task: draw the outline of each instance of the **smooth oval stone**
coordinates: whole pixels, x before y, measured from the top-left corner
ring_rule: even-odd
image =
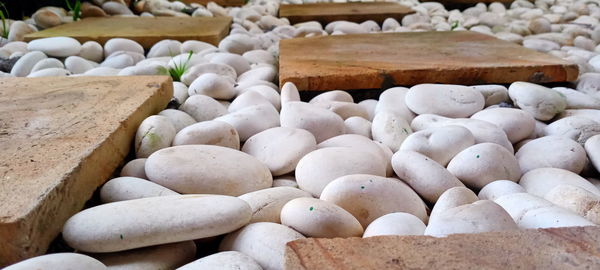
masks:
[[[2,269],[9,270],[28,270],[37,269],[41,270],[62,269],[75,269],[98,270],[103,270],[108,269],[104,264],[97,260],[86,255],[75,253],[55,253],[53,254],[43,255],[24,260],[18,263],[9,266]]]
[[[270,101],[259,93],[255,91],[247,91],[237,96],[234,100],[233,100],[228,108],[228,112],[233,112],[249,107],[257,105],[272,105]]]
[[[519,182],[520,185],[529,193],[536,196],[543,197],[552,189],[556,186],[562,184],[567,184],[583,188],[597,195],[600,195],[600,191],[591,183],[584,178],[572,172],[566,170],[555,168],[538,168],[530,171],[524,174]]]
[[[410,125],[406,120],[391,112],[387,111],[383,111],[375,115],[373,119],[371,132],[374,140],[382,143],[390,148],[394,152],[398,151],[403,142],[412,132]]]
[[[337,101],[342,102],[347,102],[354,103],[354,101],[352,97],[348,92],[340,90],[335,90],[331,91],[328,91],[320,94],[316,96],[309,101],[309,103],[313,104],[321,102]]]
[[[78,55],[79,56],[85,59],[98,63],[102,61],[103,60],[104,52],[103,48],[98,42],[94,41],[87,41],[82,44],[81,49]]]
[[[159,115],[167,117],[172,123],[175,128],[176,132],[178,132],[184,128],[188,126],[192,125],[196,123],[196,120],[188,114],[182,111],[174,109],[166,109],[160,112],[159,111]]]
[[[275,65],[277,61],[274,56],[270,52],[263,50],[254,50],[246,52],[242,55],[250,64],[252,64],[265,63]]]
[[[600,97],[600,73],[594,73],[590,72],[582,75],[578,78],[576,89],[579,91],[592,96],[599,97]]]
[[[501,85],[478,85],[474,86],[470,86],[474,89],[480,92],[484,96],[485,102],[486,107],[508,101],[509,99],[508,93],[508,89]]]
[[[194,53],[198,53],[204,50],[208,49],[212,49],[216,48],[215,46],[209,43],[201,41],[193,40],[186,40],[188,41],[184,41],[181,45],[181,53],[189,53],[190,51]]]
[[[91,252],[111,252],[156,245],[190,240],[215,236],[233,231],[248,223],[251,217],[250,207],[243,200],[233,197],[217,195],[177,195],[171,196],[155,197],[124,201],[105,204],[84,210],[69,218],[63,228],[62,235],[68,245],[80,251]]]
[[[423,235],[426,228],[426,225],[420,219],[413,215],[401,212],[397,212],[384,215],[376,219],[368,225],[363,235],[363,238],[375,236],[390,235]]]
[[[518,226],[508,213],[499,205],[491,201],[484,200],[465,205],[449,209],[439,214],[436,218],[431,220],[423,234],[438,237],[442,237],[450,234],[463,233],[475,233],[505,231],[517,230]]]
[[[63,68],[65,67],[63,63],[59,60],[55,58],[45,58],[36,63],[31,70],[31,73],[41,70],[49,68]]]
[[[23,56],[19,58],[12,68],[10,74],[16,77],[24,77],[28,75],[36,64],[44,59],[48,57],[42,52],[37,51],[33,51],[27,53]]]
[[[390,88],[382,92],[377,103],[375,107],[375,114],[385,111],[389,111],[399,116],[409,122],[413,120],[416,115],[407,107],[405,99],[409,89],[404,87],[393,87],[395,88]]]
[[[131,55],[127,54],[121,54],[117,52],[104,60],[100,65],[102,67],[108,67],[118,69],[122,69],[127,67],[132,66],[136,63],[134,59]]]
[[[417,116],[411,123],[411,128],[416,131],[432,127],[438,127],[452,125],[458,125],[466,128],[471,132],[475,139],[475,144],[485,142],[496,143],[504,147],[512,153],[514,149],[505,132],[497,126],[489,122],[476,119],[465,118],[453,119],[435,115],[427,114]]]
[[[105,183],[100,190],[100,200],[105,203],[152,197],[175,195],[179,195],[178,193],[150,181],[141,178],[131,177],[119,177],[110,180]]]
[[[430,203],[435,203],[443,192],[453,187],[464,187],[463,183],[442,166],[433,160],[417,152],[411,151],[397,151],[392,158],[392,166],[398,177],[404,181],[423,198]]]
[[[239,135],[233,126],[225,122],[219,121],[205,121],[190,125],[184,128],[175,135],[172,146],[185,145],[198,144],[213,145],[227,147],[238,150],[240,147]]]
[[[171,56],[171,57],[178,54],[181,50],[181,42],[176,40],[172,40],[166,39],[160,41],[153,45],[147,55],[148,58],[160,57],[165,56]]]
[[[120,69],[117,69],[109,67],[99,67],[89,70],[82,75],[84,76],[117,76],[120,71]]]
[[[156,115],[153,115],[143,120],[137,130],[135,140],[135,149],[137,158],[143,158],[147,157],[156,151],[170,146],[174,137],[175,137],[176,131],[171,121],[167,117]]]
[[[181,80],[184,84],[189,85],[196,79],[201,75],[207,73],[214,73],[223,76],[231,78],[232,80],[236,80],[237,74],[233,68],[227,65],[222,64],[210,63],[201,63],[203,64],[198,64],[191,67],[182,75]]]
[[[133,13],[129,8],[122,3],[118,2],[115,2],[109,1],[108,2],[104,2],[101,6],[102,8],[107,14],[112,15],[132,15]]]
[[[465,187],[454,187],[447,190],[441,195],[431,211],[430,217],[430,221],[440,215],[445,211],[463,205],[470,204],[474,202],[479,200],[476,194],[471,190]]]
[[[526,138],[531,135],[535,128],[535,120],[531,114],[522,110],[510,108],[492,108],[480,111],[471,116],[471,118],[486,121],[492,123],[503,129],[511,143],[516,143]]]
[[[376,109],[378,102],[377,100],[373,99],[366,99],[358,103],[361,106],[366,109],[369,115],[369,118],[366,120],[372,121],[376,113]]]
[[[32,16],[32,18],[37,26],[44,29],[53,27],[62,24],[61,16],[58,13],[51,10],[45,9],[39,9],[39,10],[35,12]]]
[[[421,84],[410,88],[405,98],[406,104],[410,110],[418,114],[435,114],[453,118],[468,117],[484,108],[485,101],[483,95],[477,91],[469,87],[457,85]]]
[[[519,163],[522,173],[538,168],[544,168],[548,167],[557,168],[568,170],[578,174],[582,171],[586,163],[586,153],[584,148],[578,143],[568,138],[557,136],[547,136],[530,141],[522,146],[515,155]]]
[[[280,223],[280,215],[282,207],[289,201],[296,198],[305,197],[313,198],[308,192],[292,187],[273,187],[244,194],[238,197],[247,202],[252,209],[252,218],[250,223],[259,222],[267,222]]]
[[[294,101],[301,101],[300,98],[299,92],[296,86],[291,82],[287,82],[282,86],[281,91],[281,103],[282,105],[287,102]]]
[[[572,211],[596,224],[600,224],[600,196],[592,193],[583,188],[571,185],[557,185],[545,195],[544,198],[556,205]]]
[[[185,265],[181,267],[177,268],[177,270],[197,270],[201,269],[206,270],[262,270],[263,268],[253,259],[249,256],[237,251],[226,251],[224,252],[220,252],[201,258]]]
[[[68,70],[61,68],[49,68],[41,70],[40,70],[33,72],[26,76],[29,78],[48,77],[63,77],[67,76],[71,74]]]
[[[348,147],[357,149],[362,151],[366,151],[380,157],[380,163],[385,164],[386,168],[386,175],[389,176],[393,175],[393,171],[390,160],[393,153],[388,147],[362,136],[353,134],[344,134],[329,139],[322,142],[317,145],[318,148],[333,147]]]
[[[546,200],[528,193],[515,193],[502,196],[498,198],[494,201],[507,211],[520,228],[524,229],[535,228],[572,227],[583,226],[590,226],[595,224],[571,211],[559,207]]]
[[[227,113],[227,109],[214,99],[208,96],[202,95],[193,95],[186,99],[184,103],[178,108],[187,113],[193,117],[196,121],[200,122],[212,120]]]
[[[44,38],[33,40],[28,43],[27,49],[30,51],[40,51],[49,56],[60,57],[64,57],[71,56],[79,54],[81,48],[81,44],[76,39],[68,37],[51,37],[47,38]]]
[[[279,176],[293,171],[301,158],[310,152],[316,149],[316,141],[313,135],[308,131],[301,129],[282,127],[275,127],[256,134],[249,138],[244,144],[241,150],[246,153],[255,157],[267,166],[270,170],[273,176]]]
[[[562,87],[551,88],[565,96],[567,104],[567,109],[591,109],[600,110],[600,97],[594,97],[590,95],[570,88]],[[600,60],[600,56],[598,59]]]
[[[243,53],[257,49],[258,47],[257,41],[251,37],[241,34],[232,34],[223,39],[219,44],[218,48],[224,51],[237,54],[242,55]]]
[[[32,33],[36,31],[35,27],[33,27],[26,23],[22,21],[14,21],[14,22],[10,24],[10,26],[8,34],[8,41],[23,41],[25,35]]]
[[[281,210],[281,223],[292,228],[306,236],[311,237],[329,238],[342,237],[354,237],[363,235],[363,228],[356,218],[351,214],[342,208],[334,204],[315,198],[303,198],[294,199],[286,203]]]
[[[596,169],[596,170],[600,171],[600,135],[595,135],[586,141],[584,146],[588,157],[592,164]]]
[[[241,74],[238,76],[237,81],[241,83],[245,81],[252,80],[262,80],[270,82],[274,80],[274,79],[277,74],[277,70],[272,66],[266,66],[262,67],[256,67]]]
[[[112,38],[107,41],[104,45],[104,56],[107,57],[114,53],[118,51],[127,51],[142,54],[144,54],[144,49],[140,44],[133,40],[122,38]]]
[[[339,177],[352,174],[369,174],[379,176],[386,176],[386,170],[385,165],[381,163],[377,155],[367,151],[346,147],[328,147],[313,151],[303,157],[299,162],[295,171],[296,181],[301,189],[309,192],[315,196],[319,196],[327,184]]]
[[[533,115],[536,120],[546,121],[552,119],[557,114],[565,110],[567,103],[565,98],[555,91],[549,88],[536,84],[525,82],[514,82],[509,87],[509,95],[516,106]]]
[[[110,269],[118,270],[153,269],[174,269],[194,260],[196,253],[196,246],[193,240],[175,243],[155,246],[124,251],[112,253],[101,253],[92,255],[106,265]]]
[[[179,105],[183,104],[186,101],[189,96],[188,91],[188,87],[184,84],[180,82],[173,82],[173,96],[172,100],[177,102],[175,103]]]
[[[395,212],[405,212],[416,216],[423,221],[427,221],[427,213],[425,204],[413,190],[403,182],[396,179],[364,174],[354,174],[340,177],[328,184],[323,190],[320,197],[321,199],[335,204],[343,208],[355,216],[360,223],[365,227],[369,225],[372,221],[384,215]]]
[[[251,257],[265,270],[270,270],[283,269],[285,256],[286,243],[295,240],[305,238],[302,234],[286,226],[280,224],[267,222],[259,222],[250,224],[235,232],[228,234],[221,243],[219,249],[221,251],[238,251]]]
[[[148,158],[145,165],[146,174],[149,180],[181,193],[212,194],[220,194],[238,196],[250,192],[270,187],[272,186],[272,177],[267,167],[255,158],[247,154],[230,148],[208,145],[181,145],[159,150]]]
[[[344,119],[344,120],[350,117],[355,117],[353,116],[361,117],[365,119],[369,119],[369,115],[365,108],[357,104],[349,102],[331,101],[323,101],[319,102],[312,103],[315,105],[329,110],[334,112]]]
[[[480,190],[478,195],[479,199],[484,200],[490,200],[494,201],[498,198],[505,195],[516,193],[522,193],[526,192],[524,188],[520,185],[512,181],[508,180],[496,180],[486,185]]]
[[[260,94],[272,104],[275,109],[280,110],[281,106],[281,98],[278,92],[274,89],[267,85],[254,85],[246,88],[241,89],[238,94],[242,94],[248,92],[255,92]]]
[[[451,125],[447,126],[430,128],[418,131],[409,135],[400,146],[399,150],[408,150],[418,152],[434,160],[445,167],[454,156],[463,150],[471,146],[475,143],[475,138],[469,130],[461,126],[456,126]]]
[[[586,117],[578,116],[570,116],[558,120],[551,123],[544,128],[544,134],[550,136],[560,136],[568,138],[578,142],[583,145],[590,137],[600,134],[600,119],[597,121],[595,121]]]
[[[188,89],[188,93],[190,96],[198,94],[205,95],[217,99],[230,99],[235,96],[235,92],[233,82],[230,81],[225,77],[212,73],[206,73],[201,75],[196,79],[191,84]]]
[[[330,111],[308,103],[291,101],[286,103],[285,103],[281,110],[280,116],[281,126],[308,130],[310,132],[314,135],[317,142],[318,143],[330,138],[344,133],[344,121],[340,116]]]
[[[521,174],[519,163],[513,154],[501,146],[493,143],[482,143],[471,146],[460,152],[451,160],[447,166],[447,170],[459,179],[466,185],[475,189],[480,189],[489,183],[498,180],[509,180],[517,182],[520,178]]]
[[[73,74],[81,74],[97,66],[90,61],[78,56],[70,56],[65,59],[65,63],[64,64],[66,68],[67,69]]]
[[[269,105],[257,105],[255,106],[247,107],[216,118],[213,120],[227,122],[236,129],[239,135],[241,141],[245,141],[254,135],[263,131],[280,125],[279,114],[273,106]]]
[[[144,179],[148,178],[146,177],[144,165],[145,167],[146,158],[138,158],[140,159],[135,159],[130,161],[125,164],[121,170],[120,174],[121,178],[127,176],[140,178]]]
[[[350,117],[344,120],[345,130],[346,134],[354,134],[363,136],[370,139],[372,138],[371,130],[372,128],[372,123],[368,120],[362,117],[354,116],[355,117]]]
[[[237,74],[241,74],[251,69],[249,62],[245,58],[240,55],[229,53],[217,53],[205,56],[211,60],[208,60],[212,63],[226,64],[234,68]]]

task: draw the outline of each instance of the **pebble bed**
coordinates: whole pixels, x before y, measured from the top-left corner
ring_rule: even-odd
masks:
[[[216,46],[200,41],[160,40],[148,52],[133,40],[115,38],[102,45],[92,41],[81,43],[69,37],[42,38],[28,43],[22,41],[24,34],[72,21],[72,13],[53,7],[42,8],[25,21],[10,21],[9,36],[0,40],[0,77],[156,75],[185,67],[174,85],[174,95],[169,108],[144,120],[137,130],[134,145],[136,159],[126,162],[118,177],[107,181],[98,192],[102,203],[75,214],[66,223],[61,234],[65,242],[79,253],[55,253],[26,260],[5,269],[144,269],[283,269],[285,242],[308,237],[368,237],[382,235],[423,235],[442,237],[457,233],[474,233],[548,227],[593,226],[600,223],[600,42],[600,1],[546,0],[513,2],[508,8],[498,3],[448,11],[437,2],[398,1],[417,11],[399,21],[389,18],[380,25],[371,20],[359,24],[340,20],[324,26],[314,21],[291,25],[287,19],[275,17],[280,4],[302,4],[301,0],[254,0],[242,7],[224,8],[212,2],[205,6],[163,1],[95,1],[81,5],[83,16],[233,16],[230,34]],[[304,103],[294,84],[275,85],[278,72],[278,41],[289,38],[364,33],[411,31],[478,31],[571,61],[579,65],[580,80],[551,88],[526,82],[514,82],[508,85],[479,85],[473,86],[428,84],[385,89],[378,98],[356,102],[348,92],[336,90],[322,93]],[[219,252],[199,258],[196,245],[217,241]]]

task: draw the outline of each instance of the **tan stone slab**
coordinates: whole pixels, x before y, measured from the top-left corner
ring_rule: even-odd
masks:
[[[205,6],[210,2],[214,2],[219,5],[224,7],[237,6],[243,6],[246,2],[246,0],[183,0],[181,1],[187,4],[197,3]]]
[[[141,120],[164,109],[172,96],[172,80],[165,76],[138,76],[134,77],[66,77],[34,78],[0,78],[0,160],[0,267],[45,252],[50,242],[59,234],[65,221],[83,207],[85,202],[89,200],[95,189],[107,180],[129,152],[133,137]]]
[[[516,81],[527,81],[537,83],[572,81],[576,80],[578,73],[577,65],[547,54],[528,49],[516,44],[471,31],[458,31],[454,32],[426,32],[343,35],[281,40],[280,45],[280,85],[286,82],[294,82],[299,90],[370,89],[386,88],[395,85],[409,86],[421,83],[479,84],[490,83],[510,83]]]
[[[230,17],[159,17],[95,17],[84,19],[76,22],[61,25],[41,31],[26,35],[25,41],[46,37],[65,36],[72,37],[83,43],[92,40],[103,44],[109,39],[118,37],[131,39],[136,41],[147,49],[151,47],[160,40],[169,39],[182,41],[191,40],[197,40],[206,42],[216,45],[229,33],[229,28],[232,21]]]
[[[280,5],[279,13],[279,17],[287,17],[292,24],[309,21],[317,21],[324,24],[339,20],[343,20],[361,23],[367,20],[373,20],[380,24],[387,18],[394,18],[400,21],[404,16],[415,12],[411,8],[394,2],[376,2],[364,3],[357,2],[353,3],[326,3],[304,4],[284,4]]]
[[[286,250],[286,270],[305,269],[327,270],[332,269],[442,269],[556,269],[600,269],[600,227],[572,227],[562,228],[475,234],[452,235],[446,238],[436,238],[424,236],[383,236],[367,238],[303,239],[287,243]]]

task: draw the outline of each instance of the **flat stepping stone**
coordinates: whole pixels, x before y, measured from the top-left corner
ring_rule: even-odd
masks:
[[[581,227],[557,228],[473,234],[462,234],[439,238],[424,236],[384,236],[364,238],[347,238],[323,239],[309,238],[287,242],[285,269],[532,269],[571,269],[575,268],[600,269],[600,259],[597,252],[600,247],[600,226]]]
[[[172,82],[167,76],[137,76],[133,77],[66,77],[33,78],[1,78],[0,83],[0,159],[0,245],[0,267],[37,255],[44,254],[49,244],[60,232],[65,221],[83,208],[85,202],[90,199],[94,191],[107,180],[128,154],[138,125],[148,116],[156,113],[165,108],[172,96]]]
[[[396,85],[410,86],[422,83],[442,83],[467,85],[493,83],[511,83],[515,81],[527,81],[537,83],[572,81],[577,80],[578,70],[576,65],[548,54],[537,52],[513,43],[471,31],[445,32],[384,33],[378,34],[343,35],[281,40],[280,45],[280,86],[289,81],[295,83],[299,90],[370,89],[386,88]]]
[[[231,23],[231,17],[199,17],[195,18],[169,17],[155,17],[151,18],[139,17],[103,17],[101,18],[88,18],[72,23],[65,24],[30,34],[25,36],[25,41],[30,41],[34,39],[61,36],[66,36],[74,38],[82,43],[91,40],[104,44],[108,40],[112,38],[126,38],[134,40],[141,44],[144,48],[149,49],[157,42],[166,39],[170,39],[182,41],[191,40],[197,40],[206,42],[216,45],[228,34]]]
[[[369,3],[326,3],[304,4],[284,4],[280,5],[279,13],[279,17],[284,17],[288,18],[291,24],[309,21],[317,21],[324,24],[339,20],[343,20],[361,23],[368,20],[373,20],[380,24],[387,18],[394,18],[399,21],[405,16],[414,12],[411,8],[394,2],[373,2]]]
[[[183,0],[184,3],[189,4],[196,3],[201,4],[205,6],[210,2],[214,2],[219,5],[224,7],[237,6],[243,6],[246,2],[246,0]]]

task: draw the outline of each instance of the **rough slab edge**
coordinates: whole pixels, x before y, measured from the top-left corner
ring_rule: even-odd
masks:
[[[328,82],[322,78],[325,76],[310,76],[302,77],[294,71],[280,73],[280,85],[290,82],[294,83],[299,91],[317,91],[340,90],[373,89],[385,89],[397,86],[404,86],[409,87],[415,85],[406,80],[415,80],[434,83],[475,85],[480,84],[507,84],[517,81],[523,81],[522,76],[514,73],[514,67],[504,67],[488,68],[482,71],[477,68],[465,67],[467,68],[445,69],[433,70],[429,69],[423,70],[377,71],[366,72],[361,75],[331,75],[333,82]],[[573,82],[577,80],[579,75],[579,70],[576,64],[564,65],[548,65],[540,67],[525,67],[521,70],[533,74],[524,81],[541,84],[541,83],[562,82]],[[494,78],[497,72],[508,74],[501,80],[494,80],[490,81],[489,77]],[[464,77],[470,74],[479,78],[466,84]],[[339,80],[344,81],[344,86],[336,82]],[[292,70],[289,68],[284,68],[279,71],[285,70]]]
[[[382,236],[366,238],[328,239],[306,238],[287,243],[285,254],[285,269],[396,269],[600,269],[600,227],[590,226],[588,227],[578,227],[522,230],[474,234],[461,234],[451,235],[445,238],[437,238],[426,236]]]
[[[48,191],[41,200],[45,200],[67,190],[76,195],[65,197],[60,205],[45,205],[32,210],[24,217],[12,223],[0,224],[0,268],[31,257],[44,254],[52,240],[60,233],[66,220],[83,208],[85,203],[92,195],[95,189],[89,189],[89,183],[95,183],[96,187],[104,183],[121,163],[128,154],[132,145],[132,141],[138,126],[147,116],[155,114],[164,109],[173,95],[172,79],[167,76],[143,76],[154,80],[161,85],[156,85],[158,89],[123,122],[130,122],[126,124],[122,122],[120,126],[110,134],[97,146],[96,150],[88,154],[79,165],[63,175],[64,180],[60,186]],[[127,77],[86,77],[104,79],[117,78],[121,79]],[[108,156],[113,156],[116,152],[119,158],[104,158]],[[60,211],[56,209],[69,207],[68,211]],[[63,212],[62,216],[58,216],[55,214]],[[75,181],[78,179],[84,179],[87,181]],[[166,101],[162,102],[155,102],[162,99]],[[19,236],[27,236],[24,238],[16,238]]]
[[[109,40],[113,38],[126,38],[134,40],[144,47],[146,49],[150,49],[153,45],[159,41],[166,39],[179,40],[177,41],[197,40],[209,43],[218,47],[219,42],[228,35],[233,19],[227,16],[228,17],[211,17],[212,19],[221,20],[227,20],[226,25],[219,33],[209,33],[205,36],[199,38],[197,35],[181,32],[171,35],[150,36],[137,34],[135,35],[127,35],[119,33],[112,35],[109,33],[101,35],[83,35],[79,34],[75,35],[66,35],[77,40],[82,43],[89,41],[95,41],[103,45]],[[24,36],[24,41],[27,42],[37,39],[50,37],[65,36],[65,35],[54,34],[55,32],[59,32],[68,27],[68,24],[64,24],[58,26],[29,34]],[[123,19],[131,19],[154,20],[165,18],[178,18],[176,17],[165,17],[143,18],[124,18]],[[88,18],[85,20],[94,20],[107,19],[104,17],[94,17]],[[186,19],[203,20],[202,16],[194,18],[183,18]]]

